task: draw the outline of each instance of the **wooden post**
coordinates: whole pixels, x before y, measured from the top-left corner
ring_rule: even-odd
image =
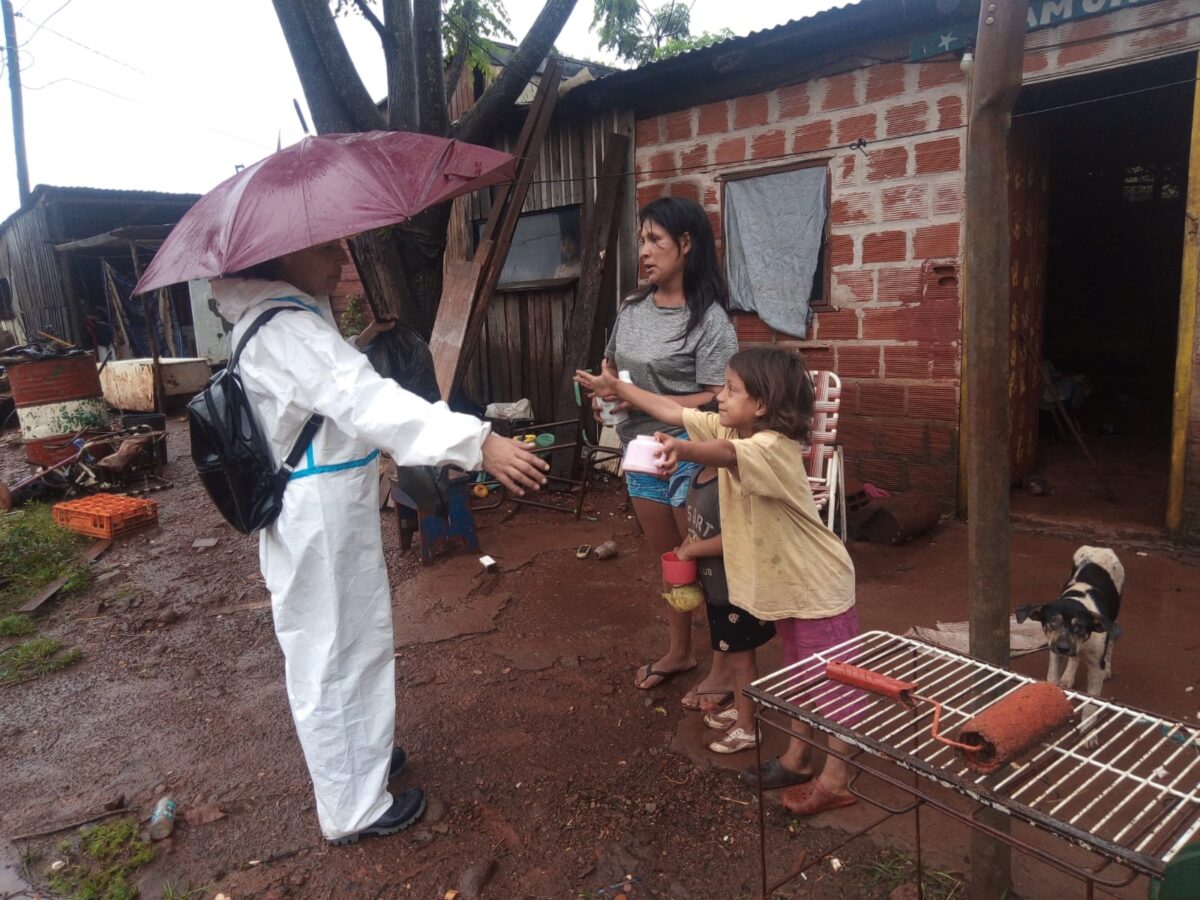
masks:
[[[142,310],[146,325],[147,335],[152,357],[152,374],[155,402],[155,412],[165,414],[166,408],[165,388],[157,339],[155,335],[146,293],[142,293],[141,299]],[[129,247],[135,275],[135,279],[140,280],[142,273],[140,262],[138,258],[136,241],[129,241]]]
[[[20,205],[24,207],[29,199],[30,191],[24,135],[22,91],[20,76],[19,51],[15,31],[14,14],[10,0],[0,0],[2,11],[5,39],[5,54],[8,69],[14,144]]]
[[[966,290],[965,336],[970,362],[967,373],[969,442],[967,448],[969,641],[972,654],[990,663],[1006,667],[1009,660],[1009,456],[1010,432],[1009,369],[1010,337],[1010,255],[1007,146],[1012,111],[1021,83],[1027,4],[1015,0],[984,0],[980,11],[966,155],[965,204],[965,263],[970,276]],[[982,900],[1007,896],[1011,887],[1010,849],[1002,842],[973,831],[971,847],[972,897]],[[1007,828],[1005,816],[991,817],[989,824]]]

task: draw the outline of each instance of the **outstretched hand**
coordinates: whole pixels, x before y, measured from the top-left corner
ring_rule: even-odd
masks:
[[[619,378],[606,359],[602,364],[599,375],[582,370],[577,370],[573,379],[586,389],[592,396],[596,396],[606,399],[612,399],[616,397]]]
[[[659,477],[668,479],[676,470],[681,460],[680,449],[686,442],[660,432],[655,432],[653,436],[663,450],[658,463]]]
[[[520,443],[491,433],[482,444],[483,468],[498,480],[503,487],[517,496],[524,496],[526,490],[536,491],[547,482],[544,472],[548,470],[548,463],[528,450]]]

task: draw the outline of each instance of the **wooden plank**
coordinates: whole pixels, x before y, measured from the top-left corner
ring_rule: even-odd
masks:
[[[580,413],[576,404],[573,377],[574,370],[586,367],[596,325],[599,298],[619,213],[622,181],[620,177],[625,165],[629,139],[625,134],[612,133],[606,138],[604,159],[601,166],[593,215],[588,223],[581,255],[581,273],[573,311],[569,317],[562,358],[562,369],[553,416],[555,420],[572,418]],[[574,461],[559,453],[560,458],[552,462],[552,474],[561,477],[571,477]]]
[[[58,592],[72,578],[72,572],[57,578],[17,610],[23,613],[33,613]],[[112,540],[98,540],[87,550],[79,560],[79,564],[87,564],[93,562],[111,547]]]
[[[463,262],[446,260],[442,295],[430,343],[439,390],[443,399],[448,401],[453,387],[455,374],[459,367],[464,335],[468,327],[482,267],[491,254],[491,241],[480,241],[473,262]]]

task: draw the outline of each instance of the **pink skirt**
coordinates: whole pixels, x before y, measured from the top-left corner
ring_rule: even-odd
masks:
[[[813,619],[790,618],[778,620],[774,623],[783,646],[783,663],[787,666],[828,650],[860,634],[860,626],[855,606],[833,617]],[[864,692],[845,685],[832,686],[823,679],[812,691],[811,704],[818,715],[841,724],[852,725],[859,719],[870,699]]]

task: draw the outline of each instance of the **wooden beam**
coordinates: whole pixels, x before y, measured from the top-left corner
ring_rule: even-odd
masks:
[[[480,281],[482,268],[491,255],[492,241],[484,239],[479,242],[473,262],[454,261],[446,264],[437,320],[430,342],[437,382],[442,399],[449,402],[466,332],[469,324],[473,304]]]
[[[1182,529],[1186,466],[1186,445],[1194,379],[1193,366],[1196,331],[1198,272],[1200,264],[1200,89],[1194,93],[1186,204],[1176,351],[1167,518],[1166,526],[1170,532],[1177,533]],[[1200,77],[1200,55],[1197,59],[1197,77]]]

